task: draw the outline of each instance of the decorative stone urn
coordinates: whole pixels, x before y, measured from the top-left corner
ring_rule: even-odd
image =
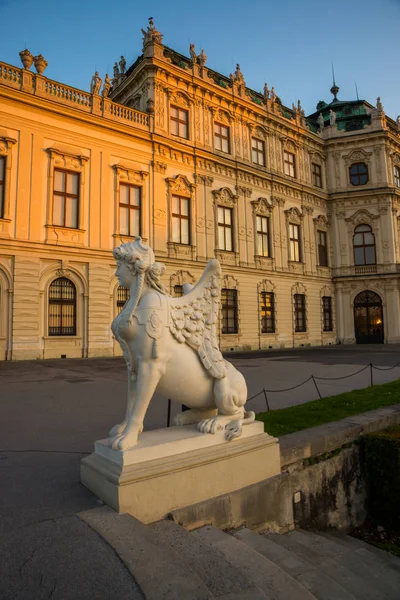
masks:
[[[29,70],[33,62],[34,58],[31,53],[28,49],[26,49],[20,52],[19,51],[20,58],[24,68]]]
[[[37,72],[39,75],[43,75],[42,74],[48,65],[48,63],[40,53],[38,56],[33,57],[34,64]]]

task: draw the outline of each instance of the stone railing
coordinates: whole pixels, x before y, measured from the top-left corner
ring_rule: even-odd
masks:
[[[96,95],[68,86],[34,73],[28,70],[19,68],[0,62],[0,85],[14,88],[33,95],[48,99],[62,105],[70,106],[88,113],[138,128],[149,130],[152,125],[152,118],[149,114],[115,103],[111,99]]]
[[[377,273],[377,266],[376,264],[374,265],[369,265],[355,266],[355,274],[372,274]]]

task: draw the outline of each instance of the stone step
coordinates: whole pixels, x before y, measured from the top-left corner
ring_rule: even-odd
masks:
[[[299,559],[315,565],[318,571],[328,576],[355,597],[364,600],[400,600],[400,580],[398,572],[391,566],[392,556],[388,560],[369,551],[366,544],[360,545],[336,536],[323,535],[299,530],[283,535],[272,533],[263,534],[269,540],[295,554]],[[305,586],[309,580],[311,586],[315,582],[315,576],[308,571],[295,576]],[[311,587],[318,598],[319,590]]]
[[[80,513],[77,515],[103,537],[114,549],[128,569],[140,587],[146,600],[214,600],[214,596],[198,575],[184,564],[180,555],[160,543],[157,534],[149,527],[127,514],[119,514],[105,506]]]
[[[188,532],[174,522],[165,520],[150,526],[152,531],[156,534],[159,542],[166,548],[170,548],[181,557],[182,565],[187,565],[188,571],[194,571],[203,582],[212,594],[219,598],[229,599],[261,598],[265,600],[265,595],[258,589],[254,585],[247,575],[231,564],[220,550],[204,541],[201,537]]]
[[[247,529],[242,529],[234,532],[234,536],[276,564],[285,571],[295,578],[319,600],[355,600],[354,596],[344,588],[336,581],[332,579],[325,573],[318,570],[299,558],[287,549],[275,543],[264,535],[261,535]]]
[[[232,535],[223,532],[211,526],[206,526],[192,533],[193,537],[198,536],[212,547],[216,548],[223,553],[227,560],[242,572],[246,574],[257,587],[263,591],[266,597],[270,600],[317,600],[315,596],[276,564]]]
[[[376,556],[380,562],[384,562],[388,566],[398,572],[400,572],[400,558],[393,555],[361,540],[348,535],[341,534],[339,531],[334,530],[327,532],[318,532],[318,535],[328,538],[345,547],[353,549],[356,548],[362,548],[370,552]]]

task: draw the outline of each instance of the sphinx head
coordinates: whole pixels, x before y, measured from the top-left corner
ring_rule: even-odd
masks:
[[[160,280],[165,271],[165,265],[155,262],[155,258],[153,250],[147,245],[143,243],[139,235],[131,242],[121,245],[113,250],[113,254],[117,264],[116,275],[121,286],[131,288],[134,282],[139,278],[142,286],[143,279],[147,284],[164,293],[164,289]]]

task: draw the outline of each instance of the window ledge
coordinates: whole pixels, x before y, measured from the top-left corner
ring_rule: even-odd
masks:
[[[73,233],[84,233],[87,231],[86,230],[79,228],[68,227],[59,225],[50,224],[46,224],[45,227],[48,229],[53,229],[60,230]]]
[[[51,336],[47,335],[42,337],[45,340],[54,340],[54,339],[58,340],[62,339],[63,340],[71,340],[78,341],[82,340],[82,337],[78,335],[74,336]]]
[[[131,236],[126,234],[118,233],[119,232],[112,234],[112,237],[115,238],[119,238],[119,240],[123,243],[134,241],[134,240],[136,236]],[[149,239],[141,236],[142,241],[146,244],[148,240]]]
[[[7,223],[11,223],[11,219],[4,217],[0,217],[0,222]]]

